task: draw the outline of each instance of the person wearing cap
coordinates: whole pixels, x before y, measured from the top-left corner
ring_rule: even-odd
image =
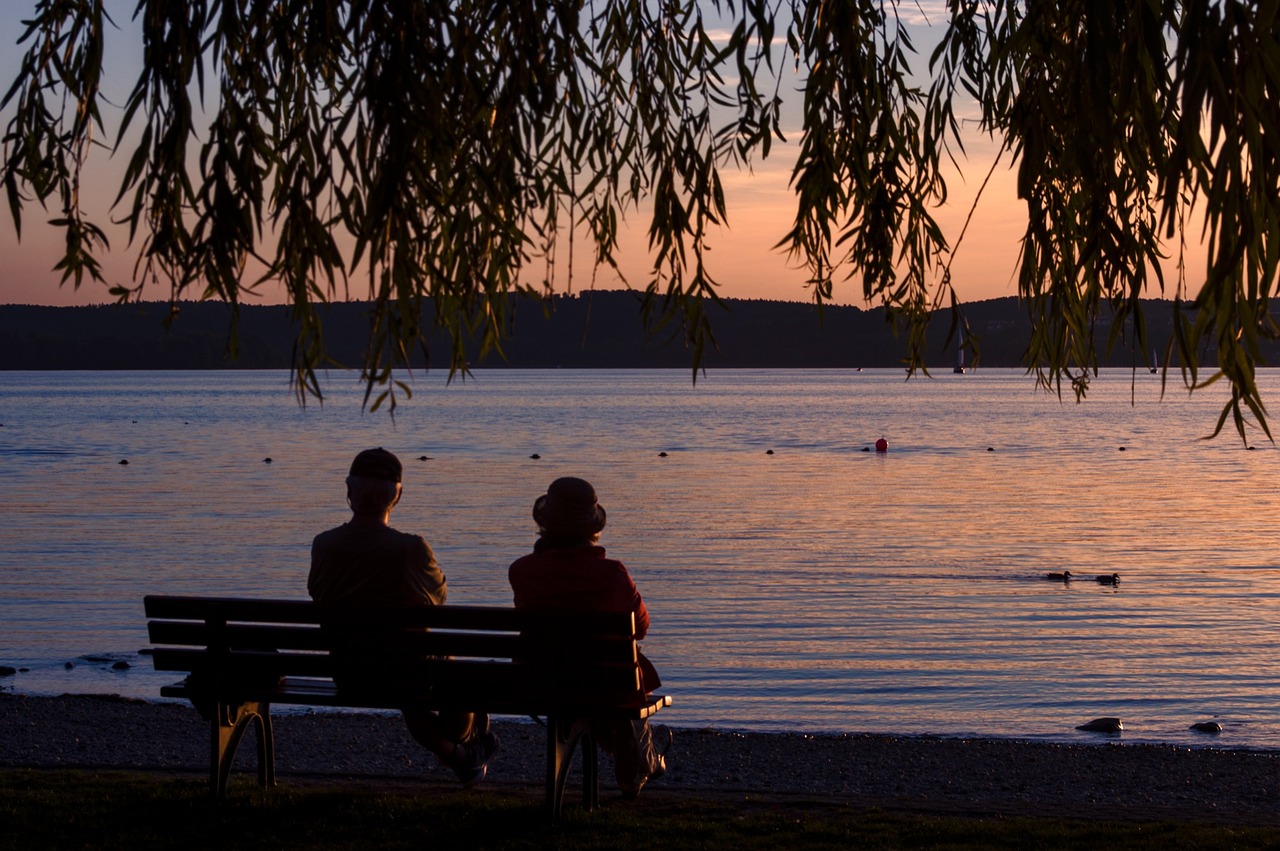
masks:
[[[547,492],[535,501],[532,514],[540,533],[533,552],[510,564],[509,577],[516,608],[567,609],[634,612],[637,640],[646,637],[650,623],[649,611],[623,563],[606,557],[606,550],[597,543],[607,520],[591,483],[576,477],[562,477],[552,482]],[[666,771],[665,754],[671,740],[671,731],[661,724],[651,729],[647,720],[633,721],[621,720],[597,723],[596,732],[599,746],[613,757],[618,784],[626,797],[634,797],[649,780],[662,776]],[[645,692],[651,692],[661,684],[653,664],[642,654],[639,659]],[[664,742],[660,748],[654,744],[655,736]]]
[[[429,545],[422,536],[398,531],[389,525],[391,513],[403,494],[401,462],[394,454],[380,447],[360,452],[353,461],[346,482],[348,503],[353,515],[347,523],[319,534],[313,539],[308,589],[313,600],[326,605],[360,607],[420,605],[444,605],[447,599],[447,581]],[[483,780],[489,761],[498,749],[498,737],[489,730],[488,716],[481,713],[441,713],[407,709],[402,711],[411,734],[456,773],[466,787]]]

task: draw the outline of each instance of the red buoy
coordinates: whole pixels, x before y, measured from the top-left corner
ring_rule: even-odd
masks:
[[[875,446],[875,450],[882,453],[887,452],[888,448],[888,444],[886,440],[882,437],[876,441]]]

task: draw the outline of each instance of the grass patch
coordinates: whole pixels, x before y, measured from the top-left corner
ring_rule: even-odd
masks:
[[[1104,848],[1161,849],[1268,848],[1280,846],[1280,828],[1018,818],[937,816],[817,805],[780,805],[748,800],[655,796],[628,804],[613,798],[594,814],[569,805],[562,825],[554,830],[544,826],[540,790],[519,794],[491,787],[475,793],[441,787],[388,791],[370,784],[310,786],[285,783],[266,794],[247,781],[233,783],[228,800],[218,805],[208,799],[204,780],[141,773],[68,770],[0,770],[0,848],[29,850],[78,848],[394,849],[451,848],[486,849],[613,849],[622,848],[713,849],[820,848],[843,849],[1091,849]]]

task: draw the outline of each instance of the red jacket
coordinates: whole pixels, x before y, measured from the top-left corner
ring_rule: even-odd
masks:
[[[607,558],[605,548],[597,546],[578,546],[563,548],[547,548],[519,558],[509,567],[509,581],[514,593],[515,608],[554,608],[630,612],[634,613],[637,639],[645,638],[650,624],[647,607],[625,567],[620,561]],[[642,655],[640,660],[646,692],[661,684],[652,663]]]

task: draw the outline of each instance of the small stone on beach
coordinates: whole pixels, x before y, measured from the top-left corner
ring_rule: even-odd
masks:
[[[1114,733],[1123,731],[1122,719],[1115,717],[1101,717],[1077,726],[1076,729],[1081,731]]]

